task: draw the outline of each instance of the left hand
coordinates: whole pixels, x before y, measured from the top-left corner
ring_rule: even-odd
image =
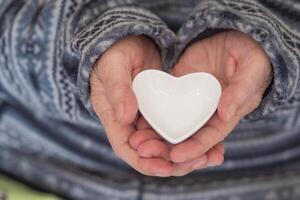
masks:
[[[169,162],[164,159],[156,158],[146,158],[139,156],[136,150],[131,148],[129,144],[129,138],[136,130],[136,122],[139,117],[138,113],[138,107],[136,99],[132,89],[132,80],[138,72],[151,68],[162,69],[161,57],[155,43],[149,38],[143,35],[131,35],[121,39],[104,52],[95,64],[92,71],[90,80],[91,90],[91,99],[94,110],[102,124],[110,144],[114,152],[117,156],[142,174],[154,176],[170,176],[171,172],[171,166]],[[140,129],[139,133],[149,132],[152,130],[144,130]]]
[[[180,76],[194,72],[207,72],[215,76],[221,84],[222,88],[222,94],[217,111],[207,123],[191,137],[187,140],[177,145],[170,145],[166,142],[158,147],[152,146],[153,140],[162,140],[157,136],[133,135],[130,140],[132,145],[136,147],[141,156],[145,156],[160,157],[159,151],[170,147],[169,154],[170,159],[173,163],[173,175],[180,176],[184,175],[195,169],[219,165],[223,163],[224,157],[224,148],[221,143],[235,127],[243,117],[251,112],[260,104],[262,97],[272,78],[272,69],[269,58],[259,44],[251,38],[240,32],[236,31],[229,31],[220,33],[194,43],[185,50],[178,62],[173,69],[171,73],[176,76]],[[144,122],[140,122],[141,126],[149,126]]]

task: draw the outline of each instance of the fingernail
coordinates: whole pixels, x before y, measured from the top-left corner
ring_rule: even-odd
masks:
[[[236,106],[235,104],[231,104],[228,109],[227,119],[230,120],[233,118],[236,112],[237,107]]]
[[[184,168],[189,168],[191,167],[194,168],[192,167],[200,162],[202,161],[200,160],[201,161],[197,160],[189,160],[191,161],[186,161],[182,163],[180,163],[181,167]]]
[[[206,161],[199,161],[199,162],[195,164],[192,168],[193,170],[202,168],[206,165]]]
[[[160,177],[166,177],[166,174],[162,172],[157,172],[156,171],[155,176]]]
[[[117,112],[119,114],[117,114],[119,121],[122,121],[124,113],[125,107],[123,103],[121,103],[118,105]]]
[[[203,168],[202,167],[206,165],[207,161],[207,157],[205,155],[203,158],[202,156],[199,160],[198,158],[198,162],[192,166],[193,171],[195,169]]]
[[[208,167],[212,167],[219,166],[221,164],[214,162],[209,162],[207,166]]]

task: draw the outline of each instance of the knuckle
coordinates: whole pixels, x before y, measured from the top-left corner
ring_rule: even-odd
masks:
[[[225,137],[225,133],[222,132],[221,129],[216,126],[211,126],[211,128],[212,128],[214,133],[215,133],[217,140],[220,142],[224,141]]]
[[[197,146],[198,153],[202,153],[204,150],[205,145],[204,144],[202,141],[202,139],[199,134],[195,134],[195,135],[191,137],[191,141],[192,139],[196,144],[198,147]]]

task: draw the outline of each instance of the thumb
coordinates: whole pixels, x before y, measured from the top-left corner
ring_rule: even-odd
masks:
[[[135,120],[138,110],[137,101],[132,89],[132,80],[131,73],[128,67],[115,62],[116,61],[111,61],[108,67],[108,65],[99,66],[99,75],[104,89],[107,97],[114,111],[116,118],[119,123],[126,125],[131,123]]]
[[[247,100],[251,101],[251,94],[247,92],[247,88],[246,88],[242,85],[231,85],[226,88],[225,89],[222,94],[218,108],[218,113],[220,117],[223,121],[230,121],[237,113],[239,109]]]
[[[220,118],[224,121],[229,121],[236,115],[240,116],[241,118],[252,111],[258,106],[260,102],[264,92],[268,85],[265,78],[266,74],[262,72],[261,68],[257,67],[249,67],[248,69],[239,71],[235,74],[233,78],[225,88],[222,94],[218,108],[218,113]]]

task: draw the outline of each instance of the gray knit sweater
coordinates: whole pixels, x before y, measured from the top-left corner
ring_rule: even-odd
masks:
[[[228,200],[300,200],[300,86],[299,82],[300,52],[300,0],[114,0],[0,0],[0,171],[40,188],[72,199],[85,200],[106,199],[133,199]],[[158,46],[162,55],[166,72],[172,67],[180,54],[195,38],[200,39],[205,37],[209,34],[224,29],[234,29],[245,33],[260,43],[272,62],[274,78],[260,106],[252,113],[243,119],[226,141],[226,162],[220,167],[195,172],[182,178],[157,178],[145,177],[137,173],[114,155],[107,140],[101,124],[92,110],[89,92],[89,77],[93,63],[104,51],[121,38],[130,35],[144,34],[153,39]]]

